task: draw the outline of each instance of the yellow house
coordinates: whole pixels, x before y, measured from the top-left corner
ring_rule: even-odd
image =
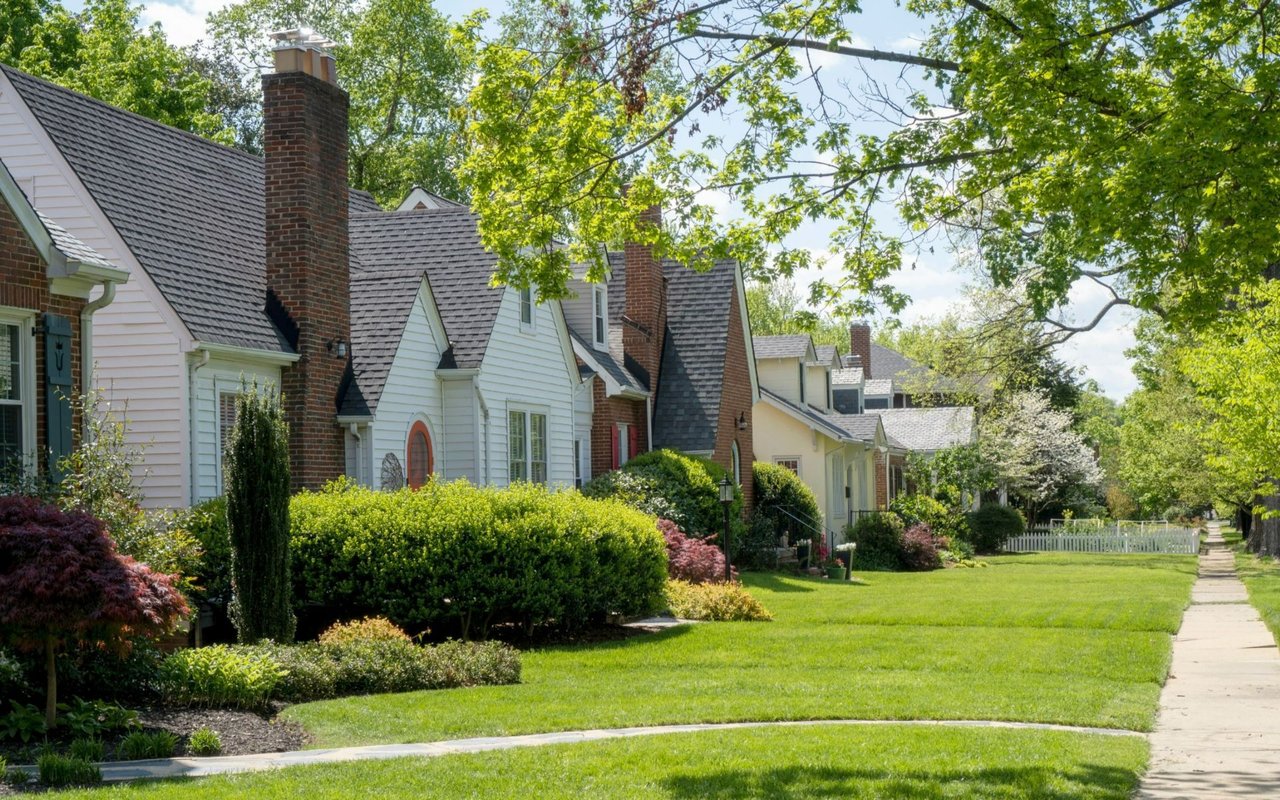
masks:
[[[778,464],[794,471],[813,491],[825,518],[819,522],[822,531],[840,542],[845,527],[857,511],[876,510],[876,454],[889,452],[891,443],[877,414],[834,414],[831,402],[831,371],[840,365],[833,348],[815,348],[808,335],[753,337],[761,399],[753,406],[754,436],[755,460]]]

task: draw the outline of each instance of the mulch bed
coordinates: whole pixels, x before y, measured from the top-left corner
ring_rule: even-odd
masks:
[[[275,708],[265,715],[247,711],[154,707],[136,709],[144,731],[168,731],[181,738],[174,756],[185,756],[187,739],[191,733],[201,728],[208,728],[218,733],[222,746],[221,755],[247,755],[259,753],[301,750],[308,740],[300,725],[292,722],[272,719],[280,708]],[[33,743],[27,746],[0,745],[0,758],[5,758],[10,766],[34,764],[40,743]],[[122,737],[114,735],[105,739],[106,761],[114,760],[116,747]],[[0,781],[0,796],[18,793],[19,789]],[[55,742],[57,749],[63,753],[70,742]],[[39,790],[35,785],[26,791]]]

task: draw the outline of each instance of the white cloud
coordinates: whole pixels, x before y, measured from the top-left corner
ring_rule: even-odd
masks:
[[[143,23],[147,25],[157,22],[161,24],[169,40],[175,45],[186,46],[204,38],[206,17],[211,13],[220,9],[227,5],[227,0],[173,0],[173,2],[151,2],[144,7],[141,15]]]

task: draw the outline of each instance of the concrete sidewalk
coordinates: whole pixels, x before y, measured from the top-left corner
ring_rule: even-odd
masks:
[[[1150,739],[1152,751],[1151,765],[1136,797],[1145,800],[1280,797],[1280,655],[1274,638],[1248,600],[1245,588],[1237,576],[1232,553],[1224,544],[1217,524],[1211,523],[1207,555],[1201,556],[1199,577],[1193,588],[1192,599],[1174,643],[1170,678],[1162,691],[1156,728]]]

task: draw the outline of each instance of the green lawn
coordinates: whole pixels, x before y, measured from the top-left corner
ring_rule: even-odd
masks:
[[[1244,550],[1236,536],[1236,565],[1238,573],[1247,590],[1251,602],[1275,637],[1280,643],[1280,563],[1269,557],[1260,558]]]
[[[657,635],[601,645],[544,649],[525,654],[522,685],[352,698],[294,706],[284,714],[306,726],[321,747],[667,723],[789,719],[854,718],[1010,719],[1148,730],[1153,722],[1160,686],[1167,672],[1170,647],[1196,571],[1193,557],[1048,555],[993,557],[990,568],[915,574],[863,574],[868,586],[749,574],[746,583],[775,615],[775,622],[694,625]]]
[[[50,796],[87,798],[114,797],[196,800],[233,797],[334,799],[351,797],[406,798],[701,798],[735,800],[742,798],[849,798],[1053,800],[1122,800],[1130,795],[1148,755],[1142,739],[1031,731],[956,729],[822,727],[802,729],[760,729],[661,736],[437,758],[295,768],[285,771],[207,779],[196,782],[163,782]]]

